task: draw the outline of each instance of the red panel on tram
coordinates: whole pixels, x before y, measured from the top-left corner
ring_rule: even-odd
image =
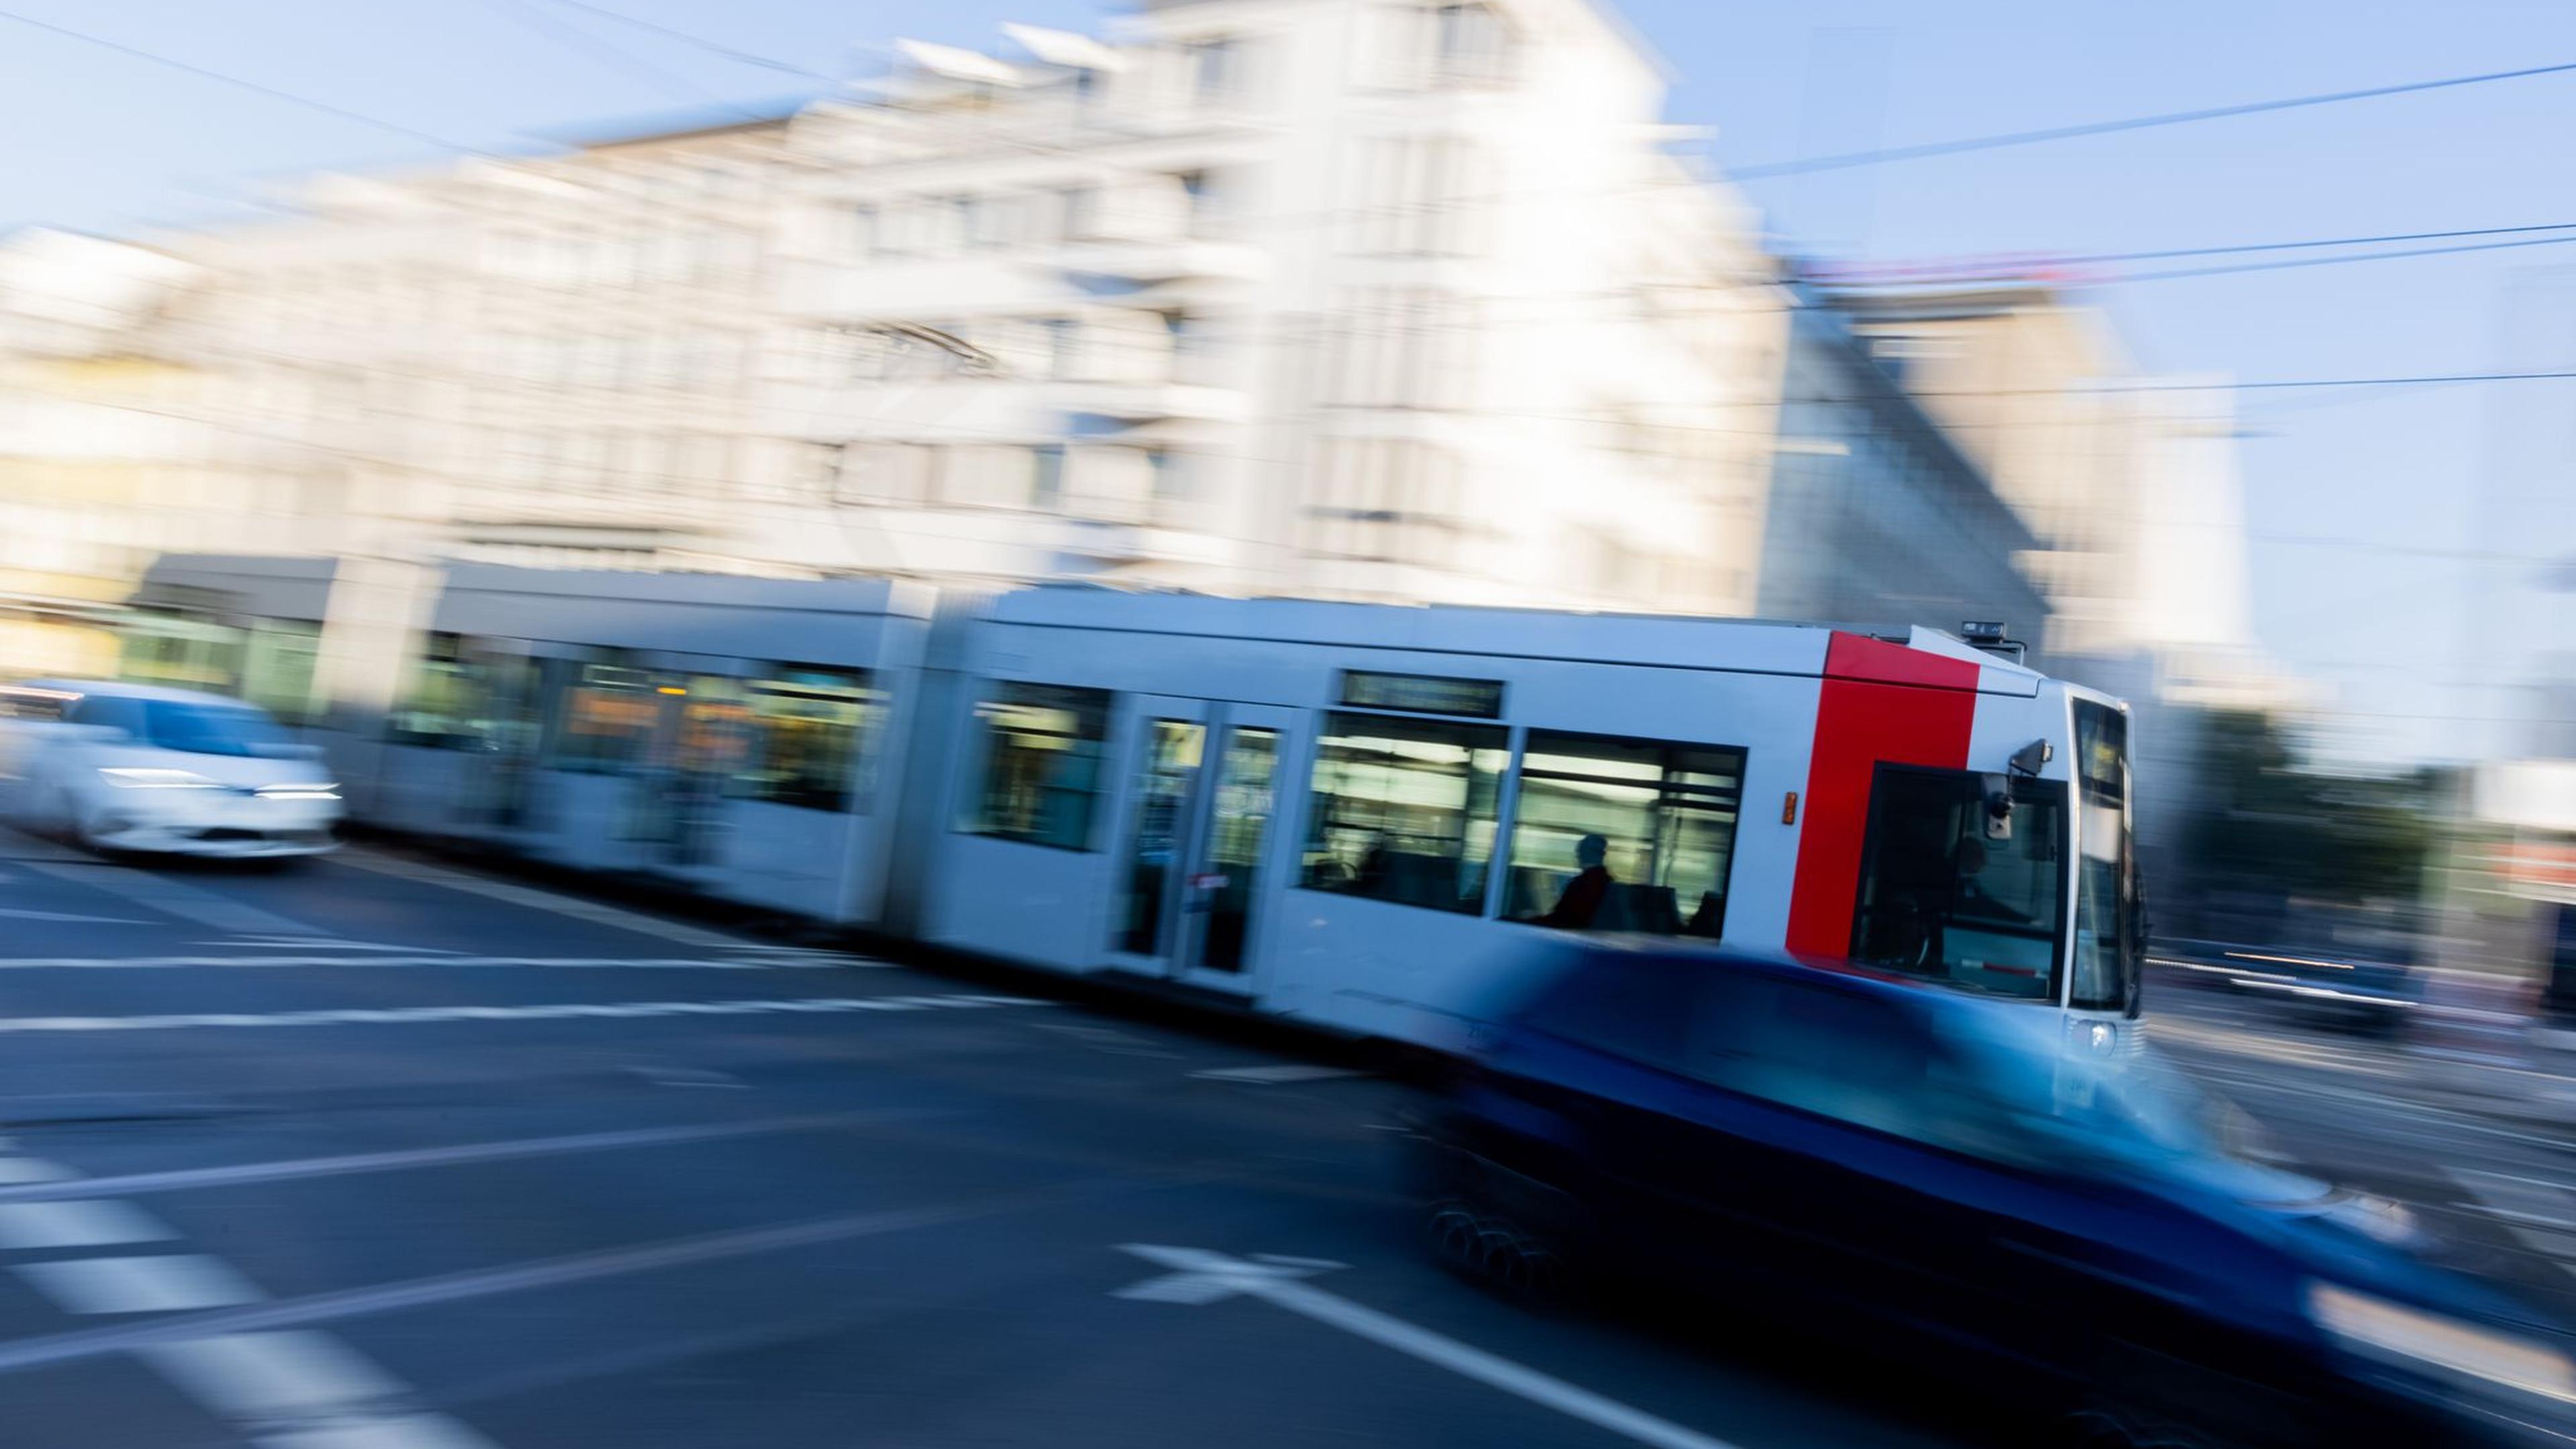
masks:
[[[1972,734],[1980,670],[1979,665],[1839,631],[1830,641],[1820,696],[1785,946],[1800,955],[1842,957],[1849,952],[1873,776],[1881,762],[1965,769]]]

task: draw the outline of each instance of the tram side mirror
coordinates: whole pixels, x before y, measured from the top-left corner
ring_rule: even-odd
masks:
[[[1982,775],[1984,814],[1983,836],[1989,841],[2009,841],[2012,837],[2012,812],[2014,803],[2011,776],[2003,774]]]
[[[2053,744],[2044,737],[2032,741],[2013,753],[2008,763],[2010,773],[2021,776],[2036,778],[2041,768],[2053,759]]]

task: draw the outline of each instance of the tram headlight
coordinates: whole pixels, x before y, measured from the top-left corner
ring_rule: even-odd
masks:
[[[2087,1024],[2084,1035],[2086,1044],[2094,1051],[2106,1053],[2112,1050],[2117,1042],[2117,1029],[2111,1022],[2095,1021]]]
[[[2576,1364],[2554,1349],[2515,1336],[2321,1282],[2312,1282],[2307,1288],[2307,1316],[2338,1346],[2366,1358],[2521,1391],[2565,1404],[2576,1404]]]

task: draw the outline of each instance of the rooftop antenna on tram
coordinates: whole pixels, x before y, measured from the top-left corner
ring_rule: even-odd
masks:
[[[2007,625],[2002,621],[1968,620],[1961,623],[1959,637],[1971,646],[2017,663],[2023,663],[2026,655],[2026,643],[2007,638]]]

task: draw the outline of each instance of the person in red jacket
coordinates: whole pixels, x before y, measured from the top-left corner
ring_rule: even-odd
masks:
[[[1596,924],[1615,881],[1606,867],[1607,839],[1599,834],[1587,834],[1578,841],[1575,852],[1580,871],[1566,886],[1554,908],[1540,918],[1541,924],[1583,930]]]

